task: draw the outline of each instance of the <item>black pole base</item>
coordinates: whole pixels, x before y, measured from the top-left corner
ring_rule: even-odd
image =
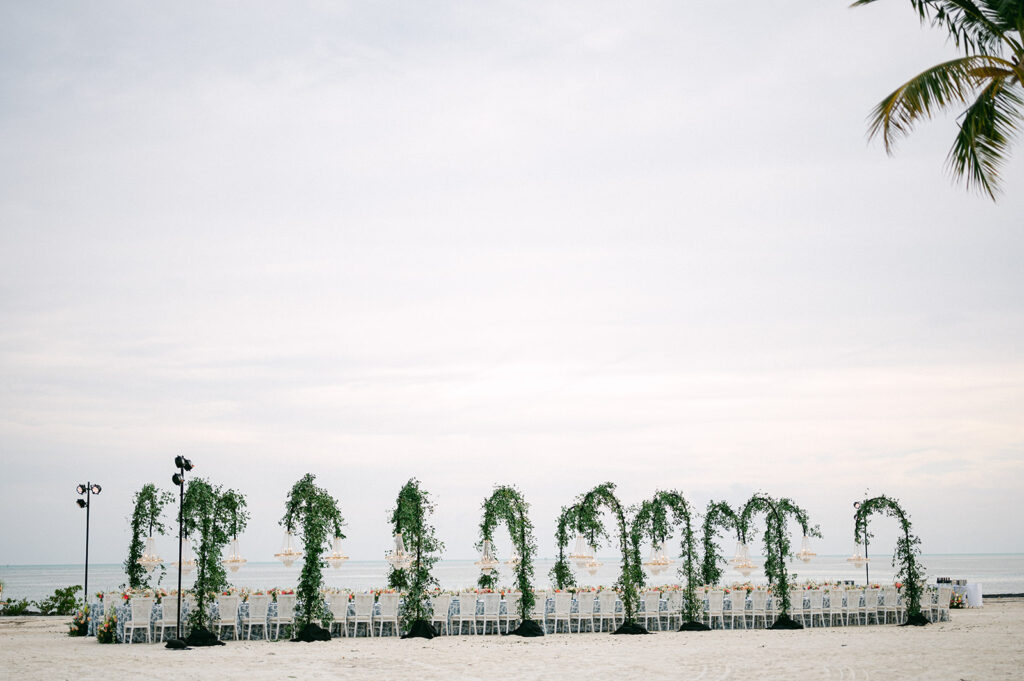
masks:
[[[769,629],[774,630],[799,630],[804,629],[804,625],[785,615],[782,615],[777,619]]]
[[[525,637],[540,637],[545,635],[544,629],[536,621],[527,619],[522,621],[514,630],[510,631],[507,635],[511,635]]]
[[[691,620],[684,623],[681,626],[677,631],[681,632],[704,631],[711,631],[710,627],[701,622]]]
[[[427,620],[419,619],[412,622],[407,632],[400,637],[403,639],[419,638],[428,639],[432,639],[440,634]]]
[[[614,635],[638,635],[649,634],[650,632],[643,626],[634,621],[625,621],[619,628],[611,633]]]
[[[190,649],[185,640],[181,639],[169,639],[166,643],[165,648],[169,649],[182,650],[188,650]]]
[[[293,642],[307,642],[330,641],[332,638],[330,631],[312,622],[307,624],[298,631],[295,637],[290,640]]]
[[[899,626],[924,626],[929,624],[931,622],[922,613],[918,613],[915,615],[908,616],[907,621]]]
[[[185,640],[186,645],[194,647],[225,645],[217,636],[204,627],[200,627],[193,630]]]

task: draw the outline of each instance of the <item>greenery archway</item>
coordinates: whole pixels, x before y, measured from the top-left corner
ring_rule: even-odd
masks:
[[[425,518],[435,510],[428,492],[422,489],[418,480],[414,478],[408,481],[400,491],[391,518],[394,533],[402,533],[406,549],[411,552],[410,568],[403,570],[392,569],[389,575],[389,587],[405,590],[405,595],[399,615],[408,626],[408,632],[402,638],[433,638],[437,633],[429,622],[428,588],[437,586],[438,582],[431,572],[444,548],[443,543],[437,540],[433,526]]]
[[[129,587],[133,589],[152,588],[150,573],[138,562],[144,552],[143,536],[153,537],[154,532],[164,536],[167,529],[161,518],[164,508],[173,503],[175,495],[169,491],[159,491],[153,483],[147,483],[134,495],[134,506],[131,522],[131,537],[128,553],[124,565]]]
[[[859,546],[865,535],[869,536],[867,528],[868,517],[875,513],[884,513],[899,520],[903,536],[898,539],[892,565],[898,567],[897,578],[902,581],[905,591],[907,603],[907,619],[906,624],[920,626],[929,623],[921,609],[921,600],[923,576],[917,557],[920,553],[920,539],[912,533],[912,528],[909,518],[896,499],[881,495],[860,502],[855,514],[854,539]]]
[[[182,505],[182,520],[188,534],[192,534],[193,546],[196,555],[197,573],[193,588],[196,599],[196,607],[189,616],[191,632],[186,640],[188,645],[198,646],[220,644],[219,640],[206,627],[211,595],[228,587],[225,569],[221,561],[221,552],[231,539],[230,531],[236,533],[244,531],[249,517],[244,496],[236,491],[213,485],[203,478],[194,478],[188,482]]]
[[[634,555],[640,557],[640,544],[646,536],[655,545],[663,545],[671,533],[673,525],[682,527],[681,545],[683,565],[678,572],[686,578],[684,613],[686,620],[680,630],[709,630],[707,626],[698,621],[699,607],[696,595],[696,572],[695,557],[696,549],[692,529],[692,519],[689,506],[682,494],[676,491],[662,491],[658,490],[651,499],[643,502],[637,511],[632,524],[631,539]],[[638,586],[643,584],[642,569],[638,559],[636,566],[638,572],[635,581]],[[671,512],[672,524],[668,523]]]
[[[515,567],[517,588],[520,592],[519,609],[520,625],[510,633],[522,636],[544,636],[543,628],[529,617],[536,602],[532,582],[537,545],[533,533],[533,526],[529,518],[529,506],[518,489],[513,486],[498,486],[483,503],[483,516],[480,527],[480,539],[493,542],[493,532],[498,522],[503,521],[506,525],[515,547],[519,560]],[[482,588],[493,588],[497,580],[497,568],[490,574],[482,574],[478,582]]]
[[[290,532],[297,532],[304,544],[303,564],[296,592],[296,639],[304,641],[330,641],[330,632],[316,623],[328,624],[329,613],[320,591],[323,580],[322,572],[324,565],[322,556],[332,535],[345,539],[341,531],[343,519],[336,499],[315,484],[315,476],[308,473],[293,485],[287,496],[285,504],[285,514],[280,522]]]
[[[766,557],[764,570],[779,602],[779,617],[771,628],[776,629],[800,629],[804,627],[789,617],[791,602],[786,557],[791,555],[790,543],[786,529],[786,516],[790,515],[797,518],[805,532],[818,530],[809,527],[807,514],[789,499],[775,500],[765,494],[755,494],[745,505],[740,517],[741,540],[745,542],[749,524],[755,514],[764,513],[766,521],[766,527],[764,538]]]
[[[573,506],[563,509],[556,532],[556,539],[559,543],[559,560],[552,572],[555,577],[569,571],[564,552],[568,539],[567,529],[571,527],[588,540],[595,549],[599,548],[599,537],[608,535],[601,522],[602,507],[607,508],[613,514],[617,527],[622,560],[622,567],[619,580],[615,585],[620,589],[625,621],[613,634],[644,634],[648,631],[635,620],[639,599],[639,587],[643,582],[639,551],[632,546],[625,510],[614,493],[615,483],[607,482],[597,486],[579,498]]]
[[[716,531],[719,529],[736,531],[739,542],[745,540],[741,533],[739,522],[739,517],[727,503],[711,501],[708,505],[705,514],[702,529],[702,541],[703,557],[701,565],[701,580],[706,585],[714,585],[720,582],[723,572],[722,565],[726,562],[716,541]]]

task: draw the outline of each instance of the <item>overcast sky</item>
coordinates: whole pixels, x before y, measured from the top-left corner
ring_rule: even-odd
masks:
[[[0,3],[0,564],[81,561],[84,514],[74,506],[76,482],[93,479],[105,487],[93,506],[92,557],[99,562],[120,562],[126,553],[132,494],[147,481],[169,488],[174,454],[192,457],[199,474],[247,494],[253,518],[241,544],[248,560],[270,560],[279,543],[284,496],[307,471],[341,501],[353,559],[379,559],[389,542],[385,515],[405,479],[417,476],[437,500],[436,526],[452,557],[470,557],[482,500],[496,482],[517,484],[531,503],[542,556],[551,556],[557,509],[602,480],[618,482],[624,504],[638,502],[660,488],[680,488],[701,509],[711,497],[738,504],[756,490],[796,499],[823,528],[818,553],[850,553],[852,502],[868,489],[903,499],[929,552],[1024,552],[1017,512],[1024,486],[1024,151],[1018,143],[998,205],[953,185],[942,166],[956,126],[951,116],[924,125],[890,158],[864,134],[874,104],[910,76],[957,54],[940,33],[920,26],[907,1],[891,0],[855,10],[833,2],[587,2]],[[892,549],[890,521],[878,521],[880,551]]]

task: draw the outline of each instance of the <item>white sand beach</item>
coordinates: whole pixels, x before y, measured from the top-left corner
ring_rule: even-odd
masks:
[[[269,681],[279,679],[487,680],[499,678],[560,680],[582,672],[590,681],[650,678],[657,679],[918,679],[941,680],[1021,679],[1024,675],[1024,599],[990,601],[983,609],[954,611],[951,621],[921,628],[888,626],[818,628],[795,632],[756,630],[688,634],[669,632],[627,637],[604,634],[558,634],[539,639],[467,636],[410,641],[395,639],[336,639],[330,643],[242,642],[214,648],[172,651],[156,644],[100,645],[94,639],[66,637],[66,617],[0,617],[0,669],[3,677],[20,681],[66,679],[75,681],[144,678],[148,681],[198,679]]]

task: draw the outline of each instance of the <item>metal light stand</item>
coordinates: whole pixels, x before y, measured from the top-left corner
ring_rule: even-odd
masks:
[[[191,461],[180,455],[175,457],[175,465],[179,471],[172,476],[172,482],[179,487],[179,537],[177,595],[177,618],[176,639],[181,640],[182,574],[183,548],[184,526],[183,505],[185,482],[185,472],[193,469]]]
[[[84,495],[86,500],[78,499],[77,503],[80,508],[85,508],[87,514],[86,527],[84,580],[84,587],[83,600],[88,605],[88,576],[89,554],[90,515],[91,507],[91,498],[92,494],[100,494],[102,487],[98,484],[88,483],[78,485],[76,490],[80,496]]]

